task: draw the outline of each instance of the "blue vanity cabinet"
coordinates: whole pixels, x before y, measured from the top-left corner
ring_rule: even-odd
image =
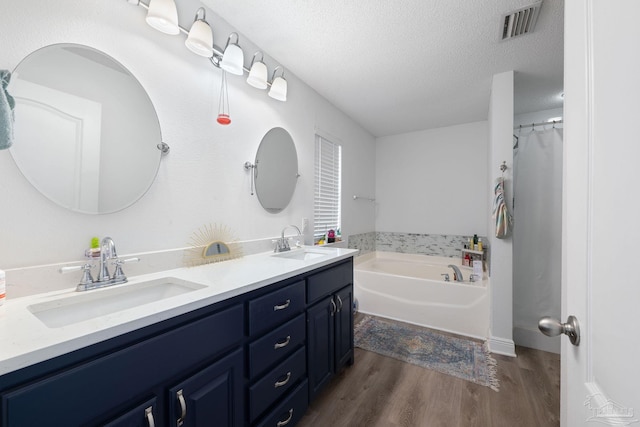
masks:
[[[243,351],[239,349],[169,389],[169,425],[188,427],[211,426],[243,426],[244,422],[243,403]]]
[[[328,380],[345,364],[353,363],[353,260],[349,258],[298,275],[147,326],[4,375],[0,377],[0,427],[85,426],[130,427],[189,427],[212,426],[221,427],[294,426],[303,416],[311,400]]]
[[[155,397],[147,401],[126,412],[114,420],[105,424],[104,427],[150,427],[158,425],[159,416],[157,399]]]
[[[242,426],[243,398],[243,369],[242,342],[244,334],[244,314],[242,305],[237,305],[169,329],[136,342],[120,342],[115,349],[87,360],[72,360],[68,368],[48,373],[40,378],[1,393],[1,426],[6,427],[37,427],[60,424],[67,426],[102,425],[110,423],[117,426],[126,425],[133,419],[137,423],[159,426],[170,425],[165,421],[167,390],[183,378],[197,378],[199,373],[208,374],[211,366],[217,375],[209,376],[209,383],[198,382],[199,392],[206,394],[206,387],[215,387],[218,381],[228,381],[227,388],[217,388],[213,393],[217,398],[226,394],[227,399],[233,401],[233,422],[221,426]],[[152,405],[153,424],[143,410]],[[222,378],[227,371],[231,371],[231,379]]]
[[[349,261],[327,270],[322,271],[307,278],[307,292],[309,307],[307,311],[307,340],[309,395],[310,402],[314,398],[336,373],[340,371],[346,364],[353,364],[354,359],[353,330],[353,265],[351,259]]]
[[[292,283],[249,301],[248,308],[250,342],[248,348],[249,385],[248,390],[248,421],[250,425],[257,425],[281,414],[273,414],[282,402],[291,400],[291,391],[306,380],[306,338],[305,315],[306,304],[304,280],[298,279]],[[306,411],[306,402],[303,407],[296,407],[297,412]]]

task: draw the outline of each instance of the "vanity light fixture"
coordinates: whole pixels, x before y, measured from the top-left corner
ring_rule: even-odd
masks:
[[[175,35],[179,34],[180,30],[178,24],[178,18],[176,5],[174,0],[150,0],[146,18],[146,22],[152,27],[166,34]]]
[[[281,101],[286,101],[287,93],[287,82],[284,78],[284,70],[281,66],[277,66],[274,70],[272,77],[271,87],[268,94],[271,98]],[[282,69],[282,74],[276,78],[275,76],[278,69]]]
[[[247,83],[256,88],[263,89],[271,87],[268,93],[270,97],[282,101],[286,101],[287,91],[287,82],[284,77],[284,69],[280,66],[275,68],[271,82],[268,81],[268,70],[264,60],[264,56],[262,52],[255,53],[249,69],[244,66],[244,55],[242,49],[239,45],[239,36],[236,32],[230,33],[224,50],[213,44],[213,33],[210,25],[206,20],[206,9],[202,7],[198,8],[192,25],[189,31],[179,25],[175,0],[149,0],[148,5],[139,0],[126,0],[131,4],[147,9],[146,21],[152,27],[164,33],[174,35],[182,33],[187,36],[185,46],[194,53],[200,56],[207,57],[214,66],[232,74],[241,75],[248,73]],[[282,69],[282,74],[276,78],[275,75],[278,69]],[[231,41],[235,35],[235,42]],[[261,55],[258,61],[257,54]]]
[[[239,35],[234,32],[229,35],[222,59],[220,63],[220,68],[230,73],[237,75],[243,75],[244,71],[244,58],[242,50],[238,44],[239,40]],[[236,43],[231,43],[231,38],[235,35],[236,39]]]
[[[205,9],[202,7],[197,10],[194,22],[188,34],[188,36],[185,42],[185,46],[194,53],[201,56],[209,58],[213,57],[213,32],[206,20],[206,14]],[[202,18],[197,18],[201,11],[202,15]]]
[[[247,79],[247,83],[252,86],[259,89],[266,89],[268,85],[267,79],[268,77],[268,71],[266,66],[263,61],[263,52],[256,52],[253,57],[248,78]],[[256,57],[259,53],[261,59],[258,61],[256,61]]]

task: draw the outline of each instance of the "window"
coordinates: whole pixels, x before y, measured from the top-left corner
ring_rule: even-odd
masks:
[[[316,134],[315,151],[315,182],[314,205],[314,241],[318,241],[327,231],[331,229],[336,230],[340,228],[341,218],[341,146],[330,141]]]

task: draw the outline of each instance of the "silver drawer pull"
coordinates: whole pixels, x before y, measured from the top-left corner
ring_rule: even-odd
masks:
[[[339,295],[336,295],[337,300],[338,298],[339,305],[337,309],[337,312],[340,312],[342,310],[343,306],[343,302]]]
[[[285,347],[289,344],[291,337],[289,334],[283,342],[279,342],[274,344],[274,349],[277,349]]]
[[[331,304],[331,311],[330,313],[333,318],[334,315],[337,311],[337,306],[333,298],[330,300]]]
[[[147,421],[148,425],[148,427],[155,427],[155,423],[152,410],[153,410],[153,407],[151,406],[145,409],[145,417]]]
[[[282,427],[288,424],[291,420],[293,416],[293,409],[292,407],[289,411],[289,415],[287,419],[282,421],[280,421],[277,423],[277,427]]]
[[[291,302],[290,298],[289,300],[288,298],[285,303],[281,305],[278,305],[274,306],[274,311],[277,311],[285,309],[289,307]]]
[[[181,414],[177,421],[177,427],[179,427],[183,425],[187,414],[186,402],[183,396],[183,391],[181,388],[176,394],[176,396],[180,405],[181,410]]]
[[[289,372],[286,374],[286,378],[284,380],[275,382],[274,385],[275,388],[278,388],[287,384],[289,381],[291,377],[291,372]]]

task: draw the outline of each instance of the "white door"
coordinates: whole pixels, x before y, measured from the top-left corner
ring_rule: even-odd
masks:
[[[574,314],[580,322],[581,341],[578,347],[572,346],[567,338],[563,338],[562,356],[561,405],[562,426],[623,425],[640,425],[640,272],[634,269],[640,262],[640,24],[640,0],[565,0],[565,150],[563,220],[563,321]]]

